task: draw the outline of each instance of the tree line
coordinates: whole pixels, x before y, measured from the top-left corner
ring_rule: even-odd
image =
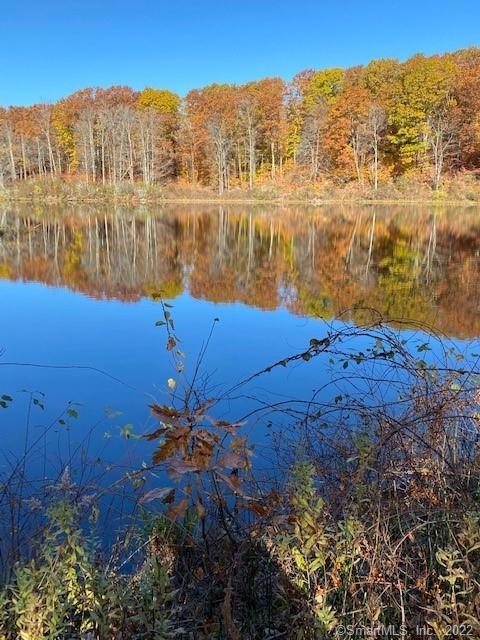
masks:
[[[440,188],[444,174],[480,170],[480,47],[439,55],[416,55],[402,63],[394,59],[377,59],[364,66],[301,71],[288,83],[280,78],[266,78],[241,85],[215,84],[191,91],[183,98],[168,90],[147,88],[139,92],[125,86],[83,89],[53,104],[0,108],[0,184],[44,176],[76,176],[90,182],[116,185],[124,181],[141,182],[147,185],[176,181],[214,186],[221,194],[233,187],[252,188],[257,184],[282,178],[294,184],[310,184],[328,176],[342,183],[355,180],[376,190],[382,182],[415,174],[429,179],[434,189]]]

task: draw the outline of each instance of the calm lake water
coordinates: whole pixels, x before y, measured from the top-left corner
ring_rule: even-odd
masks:
[[[43,210],[28,206],[0,212],[0,393],[14,398],[6,410],[0,410],[1,472],[26,448],[38,446],[37,469],[44,472],[46,464],[67,460],[79,451],[129,468],[152,453],[146,442],[124,438],[126,433],[143,433],[155,426],[147,405],[152,401],[169,402],[168,378],[177,376],[165,346],[165,329],[154,324],[163,317],[159,294],[170,304],[187,371],[192,373],[198,355],[215,323],[201,371],[201,380],[209,395],[216,395],[259,369],[306,347],[310,338],[323,338],[332,322],[361,323],[369,317],[368,307],[378,310],[385,318],[425,323],[446,334],[460,350],[480,336],[480,210],[472,209],[395,207],[293,208],[190,206],[178,205],[164,208],[100,210],[89,206]],[[234,418],[248,412],[253,395],[268,402],[281,398],[306,398],[326,381],[316,363],[305,363],[254,381],[245,392],[218,410]],[[251,421],[247,426],[260,447],[269,449],[268,426]],[[68,401],[78,403],[64,425],[56,421]],[[402,325],[406,334],[425,341],[420,329]],[[38,401],[29,408],[30,395]],[[49,428],[48,439],[39,438]]]

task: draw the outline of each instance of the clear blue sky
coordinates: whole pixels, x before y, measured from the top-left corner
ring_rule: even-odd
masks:
[[[124,84],[140,89],[146,86],[168,88],[184,95],[189,89],[213,82],[241,82],[275,74],[288,80],[301,69],[362,64],[376,57],[396,57],[403,59],[416,52],[434,53],[480,44],[480,2],[475,0],[211,0],[6,0],[0,14],[0,105],[53,101],[85,86],[105,86]]]

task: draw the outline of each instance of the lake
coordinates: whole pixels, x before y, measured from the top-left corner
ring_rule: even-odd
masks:
[[[42,208],[26,205],[0,211],[0,393],[13,399],[0,414],[2,474],[27,450],[31,468],[44,475],[49,468],[79,455],[116,464],[121,469],[133,468],[151,455],[151,445],[134,437],[155,427],[148,405],[152,402],[168,403],[172,393],[167,380],[179,378],[166,343],[161,299],[169,304],[187,375],[193,375],[199,353],[206,347],[197,380],[207,397],[215,397],[258,370],[305,348],[311,338],[322,339],[332,325],[365,323],[374,309],[417,343],[432,340],[422,327],[434,327],[462,351],[480,336],[480,213],[478,209],[355,206],[313,208],[258,206],[177,205],[131,209],[95,208],[90,205]],[[313,363],[303,363],[256,379],[216,409],[222,416],[244,417],[254,403],[308,397],[325,383],[325,372]],[[250,418],[246,426],[260,451],[270,450],[269,429],[281,427],[282,415],[266,423]],[[68,415],[62,413],[70,401]]]

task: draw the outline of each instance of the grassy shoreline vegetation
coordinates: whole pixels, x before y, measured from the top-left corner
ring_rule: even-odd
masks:
[[[252,204],[293,205],[300,204],[318,206],[330,204],[386,205],[390,204],[447,205],[458,205],[472,207],[480,207],[480,182],[474,174],[464,174],[444,182],[442,190],[435,190],[426,182],[413,179],[399,184],[389,182],[376,191],[367,186],[354,183],[342,187],[326,181],[305,187],[290,188],[278,183],[272,183],[250,189],[233,188],[220,195],[211,187],[185,184],[147,185],[140,183],[124,183],[117,185],[90,184],[81,179],[49,178],[34,178],[0,189],[0,204],[4,205],[21,203],[44,204],[118,204],[132,207],[151,204]]]
[[[327,201],[479,201],[480,139],[480,49],[472,48],[430,57],[419,54],[403,62],[393,59],[375,59],[365,66],[300,71],[289,83],[279,78],[267,78],[242,85],[214,84],[191,91],[183,98],[166,89],[147,88],[140,92],[124,86],[82,89],[54,104],[0,108],[0,184],[5,199],[68,199],[121,198],[146,201],[160,199],[212,199],[215,192],[220,199]]]
[[[362,630],[396,629],[403,638],[418,638],[417,626],[439,639],[460,635],[475,638],[480,634],[480,438],[478,354],[460,355],[440,336],[405,339],[403,333],[374,318],[365,326],[333,325],[323,340],[312,338],[304,350],[271,364],[222,395],[245,393],[247,383],[291,366],[316,366],[327,382],[324,389],[306,402],[294,399],[258,408],[237,421],[215,420],[215,406],[222,398],[208,396],[202,372],[203,350],[192,378],[187,377],[170,306],[162,302],[163,318],[156,324],[166,332],[166,348],[173,361],[169,403],[150,405],[159,427],[143,436],[152,443],[151,462],[104,487],[76,480],[74,459],[59,469],[56,478],[29,486],[25,472],[34,449],[30,445],[0,485],[1,537],[0,638],[8,640],[136,638],[314,639],[341,637]],[[289,426],[278,433],[275,448],[276,472],[268,477],[256,470],[257,452],[245,435],[244,424],[260,415],[274,421],[282,419]],[[122,483],[131,487],[134,505],[126,522],[101,521],[103,496],[117,492]],[[77,410],[69,405],[54,424],[78,418]],[[43,411],[43,400],[32,394],[30,408]],[[17,398],[4,393],[1,406],[6,411]],[[100,545],[103,528],[107,527],[113,539]]]

